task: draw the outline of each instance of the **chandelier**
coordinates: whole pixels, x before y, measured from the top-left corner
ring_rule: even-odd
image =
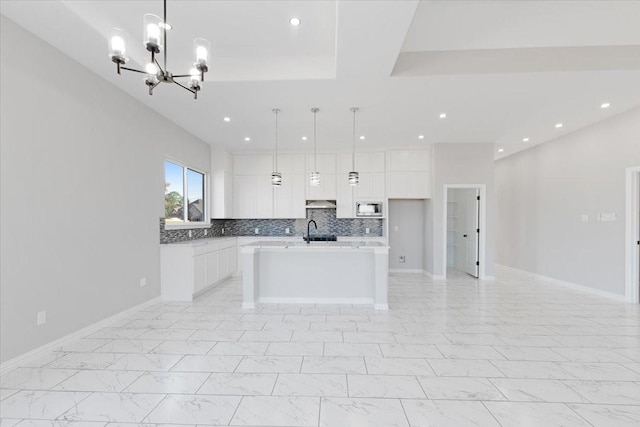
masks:
[[[208,58],[210,50],[210,44],[207,40],[199,38],[194,39],[193,44],[195,60],[189,74],[173,75],[167,68],[167,31],[172,28],[167,22],[167,9],[166,0],[164,0],[164,20],[153,14],[145,14],[143,18],[143,44],[150,53],[151,57],[144,70],[135,69],[123,66],[128,60],[126,47],[128,43],[126,32],[118,28],[112,28],[109,43],[111,60],[117,65],[117,71],[120,75],[122,70],[145,74],[144,81],[149,89],[149,95],[153,95],[153,89],[161,83],[173,83],[192,93],[196,100],[200,85],[204,80],[204,73],[208,71]],[[163,51],[164,61],[162,67],[155,56]],[[178,82],[176,78],[189,78],[188,86]]]

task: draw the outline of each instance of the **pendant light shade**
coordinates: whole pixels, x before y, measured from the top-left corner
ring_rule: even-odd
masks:
[[[354,186],[359,186],[359,173],[355,169],[355,161],[356,139],[356,113],[360,110],[356,107],[353,107],[350,109],[353,113],[353,142],[352,165],[352,171],[348,175],[348,181],[349,185]]]
[[[281,111],[278,109],[271,110],[275,113],[275,170],[276,171],[272,172],[271,179],[272,186],[276,187],[280,187],[282,184],[282,174],[279,172],[277,172],[278,166],[278,113]]]
[[[314,172],[311,172],[310,177],[310,186],[320,186],[320,174],[317,170],[317,128],[316,126],[317,122],[316,117],[319,110],[318,108],[312,108],[311,110],[314,115]]]

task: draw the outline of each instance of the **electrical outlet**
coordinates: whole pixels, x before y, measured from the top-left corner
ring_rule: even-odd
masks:
[[[285,234],[290,234],[290,228],[286,227],[288,228],[285,228]]]
[[[139,282],[140,287],[142,287],[146,286],[147,283],[146,278],[147,277],[142,277]]]
[[[221,230],[221,234],[224,235],[225,234],[225,230],[223,227]]]
[[[370,232],[370,228],[366,228],[365,230],[365,234],[369,234]]]
[[[204,234],[206,237],[208,233],[208,229],[204,229]]]
[[[47,323],[46,311],[41,311],[37,313],[37,325],[39,326]]]
[[[191,238],[192,238],[193,232],[192,234],[192,230],[188,230],[188,237]]]
[[[256,227],[254,231],[256,235],[259,234],[259,228]]]
[[[406,258],[403,254],[402,256],[399,256],[399,263],[406,263]]]

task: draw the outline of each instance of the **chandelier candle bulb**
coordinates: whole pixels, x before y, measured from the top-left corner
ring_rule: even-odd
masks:
[[[113,62],[120,64],[124,64],[128,61],[128,57],[126,56],[127,34],[122,30],[118,28],[113,28],[110,33],[109,44],[110,52],[110,56]]]
[[[162,22],[162,19],[156,15],[152,14],[145,14],[143,18],[143,42],[147,50],[154,53],[159,53],[163,46],[162,44],[161,31],[160,27]]]
[[[208,71],[208,61],[209,53],[211,49],[211,44],[206,40],[201,38],[197,38],[193,41],[195,60],[194,65],[200,72],[201,81],[204,81],[204,73]]]

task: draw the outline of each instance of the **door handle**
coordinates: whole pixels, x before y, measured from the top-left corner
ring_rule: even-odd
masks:
[[[464,239],[465,238],[469,236],[466,234],[463,235]]]

